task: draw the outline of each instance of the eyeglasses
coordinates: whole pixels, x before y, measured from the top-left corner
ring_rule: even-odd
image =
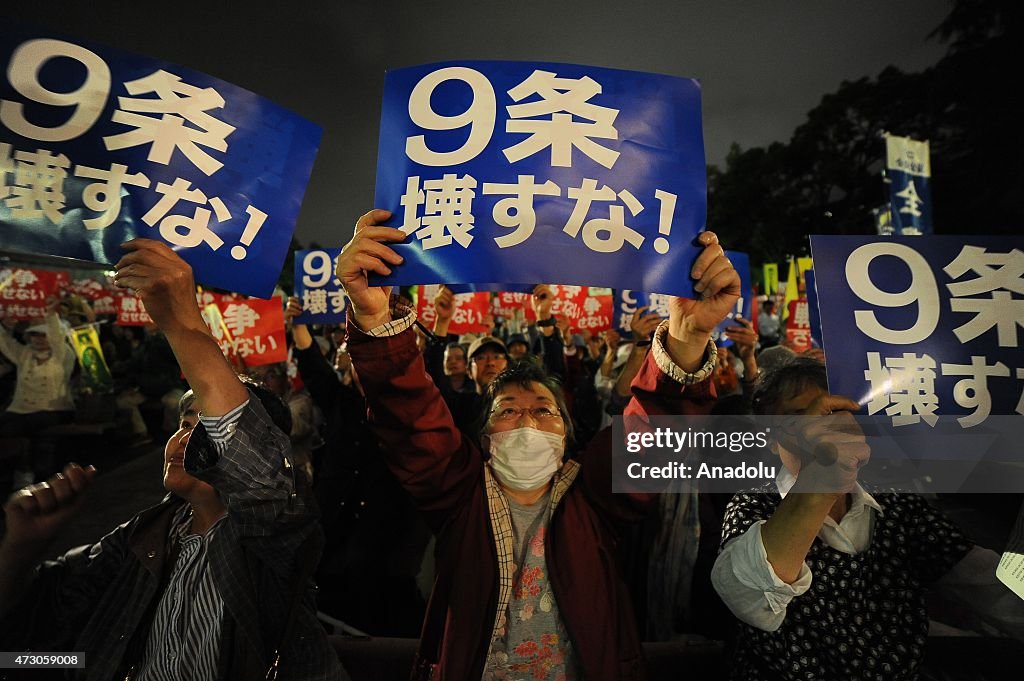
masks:
[[[473,356],[471,361],[481,365],[489,362],[496,362],[507,361],[507,357],[505,354],[491,353],[478,353]]]
[[[491,412],[490,417],[494,420],[498,421],[511,422],[518,421],[524,413],[528,413],[537,423],[549,422],[557,418],[561,418],[561,412],[559,409],[545,406],[530,408],[526,407],[516,407],[506,406]]]

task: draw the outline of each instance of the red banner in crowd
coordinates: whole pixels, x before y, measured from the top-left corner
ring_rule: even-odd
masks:
[[[246,366],[253,367],[287,361],[287,348],[285,339],[283,301],[279,296],[268,300],[236,297],[204,292],[197,297],[202,301],[209,301],[204,308],[206,320],[226,356],[237,355]],[[213,305],[216,309],[215,315],[209,306]]]
[[[786,334],[787,344],[794,352],[801,353],[811,348],[811,334],[807,298],[802,298],[789,301],[788,314],[786,325]]]
[[[114,292],[106,292],[103,296],[98,298],[92,302],[92,308],[96,315],[116,315],[118,312]]]
[[[143,326],[152,323],[152,320],[146,311],[142,300],[132,293],[119,293],[114,294],[117,318],[115,324],[122,326]]]
[[[18,320],[38,319],[45,316],[47,298],[58,295],[61,287],[66,284],[69,278],[67,272],[60,272],[19,268],[0,268],[0,316]]]
[[[519,292],[498,292],[492,300],[492,313],[496,316],[500,316],[506,319],[512,319],[516,316],[516,311],[521,310],[526,314],[532,315],[531,302],[532,294]]]
[[[460,335],[468,333],[490,333],[491,327],[487,318],[490,313],[490,292],[475,292],[455,294],[453,316],[449,326],[449,333]],[[417,298],[417,318],[428,328],[432,328],[435,318],[435,312],[432,302],[438,288],[437,286],[420,286]]]
[[[79,296],[88,301],[93,302],[110,294],[107,285],[99,280],[92,278],[83,278],[69,282],[65,288],[66,292]]]
[[[610,329],[613,325],[613,295],[589,295],[583,300],[581,314],[572,323],[572,329],[596,333]]]

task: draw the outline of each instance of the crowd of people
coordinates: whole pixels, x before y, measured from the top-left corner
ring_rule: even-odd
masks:
[[[374,210],[360,218],[336,270],[351,302],[345,328],[296,324],[302,304],[292,297],[286,311],[291,361],[240,374],[224,356],[199,313],[190,267],[159,241],[134,240],[116,267],[115,285],[138,292],[155,325],[142,334],[107,324],[102,339],[132,447],[162,430],[164,410],[174,417],[164,447],[164,501],[133,516],[97,542],[45,561],[47,544],[78,511],[97,471],[71,462],[42,434],[73,416],[74,354],[64,339],[72,307],[53,300],[43,322],[26,327],[2,319],[0,350],[13,367],[0,436],[23,449],[4,458],[15,492],[7,503],[0,552],[0,636],[5,650],[83,650],[89,662],[80,679],[345,679],[321,622],[339,620],[357,633],[419,639],[413,679],[561,680],[645,679],[641,641],[667,641],[687,634],[728,641],[730,674],[743,679],[915,679],[930,624],[925,595],[931,587],[971,615],[957,624],[986,634],[1024,639],[1024,603],[994,579],[997,554],[975,544],[921,496],[866,489],[856,475],[871,457],[865,438],[849,427],[858,404],[828,393],[821,350],[798,354],[787,347],[772,302],[763,304],[757,324],[737,316],[722,340],[710,340],[741,294],[739,277],[713,232],[700,234],[702,250],[691,271],[699,299],[672,298],[667,319],[640,308],[631,319],[629,339],[614,331],[579,336],[552,309],[552,289],[538,284],[530,296],[536,322],[521,330],[499,322],[489,333],[460,337],[449,333],[455,298],[447,287],[435,296],[433,328],[420,325],[407,299],[368,280],[402,263],[390,245],[407,236],[381,224],[389,214]],[[810,459],[783,442],[773,444],[782,464],[777,481],[733,496],[703,493],[695,487],[671,494],[612,493],[613,417],[716,414],[816,414],[820,423],[804,436],[836,450],[834,461]],[[142,417],[142,405],[156,406],[160,423]]]

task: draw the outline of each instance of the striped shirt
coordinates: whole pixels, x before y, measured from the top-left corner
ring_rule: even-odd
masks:
[[[204,535],[191,534],[192,508],[186,503],[175,515],[171,525],[170,537],[177,547],[178,553],[168,585],[160,600],[148,637],[137,681],[203,681],[217,679],[218,673],[224,602],[216,587],[207,557],[209,544],[226,516],[221,517]],[[247,401],[221,417],[199,417],[220,455],[225,452]]]

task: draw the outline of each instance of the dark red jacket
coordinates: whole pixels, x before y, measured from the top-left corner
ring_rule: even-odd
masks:
[[[511,579],[498,557],[499,545],[509,539],[493,531],[505,505],[495,497],[495,486],[476,442],[463,437],[425,369],[411,329],[393,337],[371,338],[350,324],[348,348],[367,398],[370,427],[382,441],[382,449],[395,476],[416,501],[437,536],[436,578],[424,625],[413,678],[452,681],[476,681],[482,675],[502,593],[511,589]],[[632,607],[615,559],[615,522],[641,520],[650,496],[611,493],[611,428],[597,434],[586,451],[565,465],[556,479],[552,495],[557,504],[552,515],[545,548],[551,587],[587,681],[624,681],[644,679],[645,673]],[[714,397],[709,381],[685,387],[670,379],[656,367],[652,353],[633,384],[637,397],[630,406],[631,413],[708,413]]]

